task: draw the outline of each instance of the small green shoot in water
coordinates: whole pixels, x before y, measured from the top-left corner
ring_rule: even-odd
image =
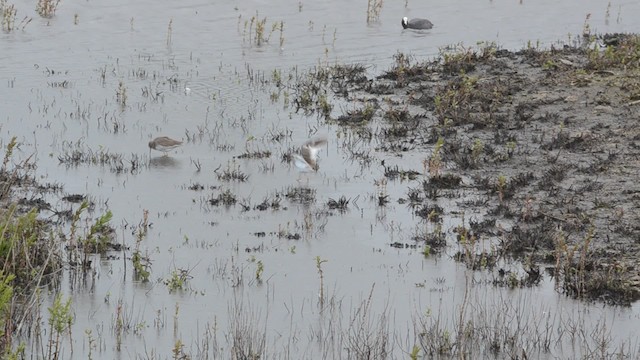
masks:
[[[48,309],[50,316],[49,320],[50,332],[49,353],[47,358],[51,359],[55,359],[59,358],[60,352],[60,345],[62,333],[70,329],[74,319],[73,315],[71,312],[71,297],[65,302],[63,302],[61,294],[58,294],[55,298],[53,305]]]
[[[179,290],[183,290],[186,288],[186,284],[189,277],[188,271],[183,269],[174,269],[171,273],[170,277],[164,281],[165,285],[168,287],[170,292],[173,292]]]
[[[417,345],[414,345],[411,353],[410,354],[410,359],[413,360],[417,360],[419,355],[420,349]]]
[[[324,292],[323,275],[322,264],[328,261],[329,260],[323,260],[319,257],[321,256],[316,256],[315,261],[316,259],[316,264],[317,270],[319,274],[320,280],[320,287],[319,298],[321,307],[324,303]]]
[[[425,247],[424,247],[422,252],[424,257],[428,257],[430,255],[431,251],[431,247],[429,245],[425,245]]]
[[[257,264],[256,273],[255,272],[256,279],[258,282],[262,282],[262,275],[264,271],[264,266],[261,260],[258,260],[256,264]]]

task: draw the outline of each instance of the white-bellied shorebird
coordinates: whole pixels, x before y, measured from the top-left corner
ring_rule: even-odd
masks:
[[[404,29],[417,29],[419,30],[430,29],[434,26],[433,25],[430,21],[426,19],[416,18],[410,20],[409,21],[407,17],[403,17],[402,21],[402,25]]]
[[[151,149],[163,152],[166,157],[168,152],[182,145],[184,143],[181,141],[175,140],[165,136],[161,136],[154,139],[148,143],[149,148],[151,153]]]
[[[292,154],[294,165],[302,172],[317,171],[319,167],[317,162],[318,154],[321,147],[327,143],[327,139],[326,136],[314,136],[305,142],[302,146],[299,154],[297,153]]]

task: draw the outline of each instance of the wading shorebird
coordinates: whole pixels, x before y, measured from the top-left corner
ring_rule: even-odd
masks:
[[[317,171],[319,167],[317,161],[318,153],[321,147],[327,143],[327,139],[326,136],[315,136],[306,141],[302,146],[299,153],[292,154],[293,160],[296,167],[302,172]]]
[[[169,151],[178,147],[184,143],[181,141],[175,140],[165,136],[161,136],[163,137],[158,137],[154,139],[148,143],[150,153],[151,153],[151,149],[163,152],[166,157]]]
[[[402,21],[402,25],[404,29],[419,29],[421,30],[426,29],[430,29],[434,26],[433,25],[430,21],[426,19],[416,18],[410,20],[409,21],[407,17],[403,17]]]

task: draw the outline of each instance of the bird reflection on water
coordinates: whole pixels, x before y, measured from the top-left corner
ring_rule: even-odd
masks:
[[[165,156],[156,156],[158,157],[154,157],[150,158],[149,162],[149,166],[153,168],[175,168],[179,167],[180,163],[180,161],[171,157]]]

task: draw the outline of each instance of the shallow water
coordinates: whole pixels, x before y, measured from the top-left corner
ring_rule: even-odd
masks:
[[[88,329],[99,342],[94,352],[100,358],[169,357],[178,338],[192,355],[230,358],[233,309],[250,316],[251,327],[265,331],[269,358],[345,358],[348,336],[332,343],[317,335],[337,329],[346,330],[371,293],[370,326],[375,326],[383,313],[388,316],[388,331],[393,337],[393,357],[405,357],[416,341],[412,321],[427,314],[441,314],[453,329],[467,291],[471,304],[467,311],[482,313],[481,308],[499,313],[504,301],[531,317],[552,314],[560,324],[565,315],[583,321],[587,332],[599,330],[605,322],[615,344],[637,337],[639,308],[621,309],[580,304],[555,293],[550,279],[538,288],[510,291],[485,285],[486,273],[471,273],[445,256],[423,257],[420,248],[391,248],[389,243],[412,243],[411,236],[425,227],[406,205],[398,204],[411,182],[389,182],[385,187],[391,201],[385,208],[377,207],[378,181],[384,178],[380,161],[419,168],[425,154],[402,157],[374,150],[376,144],[358,143],[356,148],[368,150],[375,159],[368,168],[350,160],[347,151],[352,134],[286,106],[283,92],[274,102],[269,98],[277,89],[270,83],[274,69],[284,77],[300,75],[313,66],[340,63],[364,63],[374,75],[390,67],[396,52],[406,52],[420,59],[438,55],[439,48],[452,44],[474,45],[479,41],[493,41],[509,49],[569,40],[583,31],[586,15],[592,32],[638,32],[639,2],[611,2],[610,10],[600,1],[479,2],[466,0],[431,5],[421,2],[385,2],[377,22],[366,23],[366,2],[244,1],[226,5],[197,1],[162,2],[150,1],[61,3],[54,19],[41,19],[33,10],[33,3],[19,1],[17,18],[34,17],[24,30],[0,33],[1,147],[15,134],[21,144],[17,157],[37,156],[37,173],[45,181],[64,184],[65,193],[89,195],[97,206],[94,218],[108,209],[113,211],[119,241],[134,249],[133,227],[141,222],[146,208],[152,227],[140,246],[152,261],[150,283],[133,281],[131,262],[118,252],[115,260],[94,258],[95,280],[83,286],[65,277],[61,291],[72,298],[75,317],[72,340],[63,340],[63,356],[70,359],[88,356]],[[301,176],[280,157],[317,131],[329,136],[329,144],[321,152],[320,172]],[[120,154],[126,171],[135,157],[144,165],[138,170],[115,173],[110,165],[65,166],[57,158],[76,148]],[[148,152],[147,141],[161,134],[190,141],[167,157]],[[256,13],[270,33],[273,24],[283,21],[283,32],[273,31],[268,42],[258,47],[249,35],[248,24]],[[316,191],[316,202],[304,204],[283,198],[288,188],[307,184]],[[403,31],[399,23],[402,16],[429,18],[436,25],[430,32]],[[208,199],[228,189],[251,209],[209,205]],[[164,283],[177,268],[189,271],[188,290],[171,293]],[[120,302],[127,326],[120,351],[116,350],[114,323]],[[247,182],[220,181],[213,170],[237,169],[248,175]],[[348,212],[327,211],[328,199],[351,198]],[[280,210],[256,211],[255,206],[280,194]],[[271,156],[263,160],[235,158],[246,151],[271,151]],[[321,264],[326,303],[319,306],[320,279],[315,257],[328,261]],[[462,221],[461,216],[450,213],[444,224],[447,230]],[[552,355],[580,354],[579,349],[553,348]],[[121,81],[126,91],[126,105],[120,105],[116,95]],[[280,231],[300,234],[301,240],[288,240],[275,235]],[[335,116],[350,108],[348,103],[334,107]],[[265,267],[259,282],[255,277],[259,261]],[[36,357],[41,353],[35,345],[27,350]],[[189,190],[194,183],[204,185],[204,190]]]

